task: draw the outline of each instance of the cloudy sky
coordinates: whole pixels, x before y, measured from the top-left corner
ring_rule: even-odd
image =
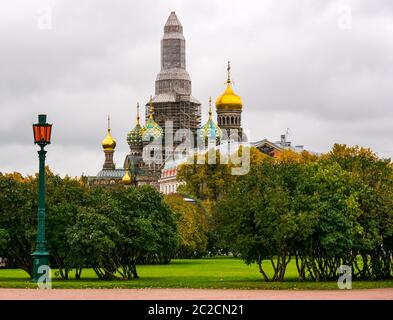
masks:
[[[193,82],[193,95],[203,103],[203,122],[207,117],[208,96],[215,98],[225,89],[227,59],[231,61],[235,92],[242,96],[243,104],[243,127],[251,131],[251,140],[268,139],[275,142],[289,127],[293,143],[318,152],[328,151],[334,143],[357,144],[374,149],[380,156],[393,158],[393,0],[348,0],[344,1],[242,0],[149,0],[145,1],[107,0],[14,0],[0,2],[0,135],[3,139],[0,154],[0,172],[18,171],[24,173],[34,173],[38,166],[36,148],[32,143],[32,125],[39,113],[47,113],[49,121],[54,124],[53,143],[48,149],[48,164],[55,173],[75,175],[96,175],[104,161],[101,144],[106,132],[106,118],[109,113],[112,119],[112,132],[118,144],[115,155],[116,164],[121,165],[128,150],[126,139],[127,132],[135,125],[135,106],[138,100],[143,105],[154,92],[154,82],[160,67],[160,42],[163,32],[163,26],[171,11],[175,11],[183,25],[187,49],[187,67]]]

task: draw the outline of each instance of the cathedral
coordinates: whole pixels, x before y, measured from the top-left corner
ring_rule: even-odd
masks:
[[[217,100],[216,105],[218,126],[213,119],[210,99],[209,118],[206,124],[201,127],[201,103],[192,94],[192,82],[186,68],[186,43],[183,33],[183,27],[175,13],[172,11],[164,27],[164,34],[161,41],[161,69],[157,76],[155,83],[155,94],[146,105],[145,124],[141,126],[139,105],[137,105],[137,115],[135,127],[128,133],[127,140],[130,150],[126,156],[122,168],[116,168],[113,159],[117,141],[111,136],[110,121],[108,117],[108,132],[102,143],[105,159],[102,169],[96,176],[90,179],[92,185],[112,185],[120,183],[137,185],[150,184],[159,189],[159,183],[165,163],[173,160],[173,151],[182,142],[176,140],[174,136],[179,129],[189,129],[197,145],[197,138],[205,140],[210,135],[221,136],[221,129],[240,129],[241,123],[242,102],[240,97],[235,94],[231,88],[230,67],[228,62],[228,70],[227,87],[224,93]],[[172,140],[172,150],[161,147],[167,143],[167,138]]]
[[[129,132],[126,140],[129,146],[129,152],[125,157],[122,168],[116,168],[113,159],[117,141],[111,136],[110,120],[108,116],[108,125],[107,134],[102,143],[105,160],[101,171],[94,177],[89,178],[89,184],[108,186],[120,184],[137,186],[146,184],[151,185],[164,193],[174,193],[181,182],[176,181],[177,167],[180,161],[175,161],[174,152],[183,141],[176,139],[176,133],[182,129],[186,129],[190,134],[193,141],[192,145],[206,146],[207,141],[214,141],[219,145],[221,137],[229,137],[229,130],[235,129],[242,138],[242,129],[241,125],[243,104],[240,96],[236,95],[232,89],[231,68],[229,61],[227,68],[227,80],[225,92],[218,97],[215,104],[217,117],[214,122],[211,98],[209,100],[209,115],[206,123],[201,126],[201,103],[192,94],[191,78],[186,69],[186,43],[183,33],[183,27],[175,13],[172,11],[164,27],[164,34],[161,40],[161,69],[158,74],[155,83],[155,95],[151,96],[145,107],[144,118],[145,116],[144,126],[140,120],[140,108],[138,103],[135,127]],[[259,150],[274,156],[286,147],[265,140],[254,143]]]

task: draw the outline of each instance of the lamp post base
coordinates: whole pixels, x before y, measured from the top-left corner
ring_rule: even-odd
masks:
[[[32,253],[33,259],[33,269],[32,282],[38,282],[42,276],[46,274],[46,273],[50,269],[46,268],[40,268],[41,266],[48,267],[49,267],[49,261],[50,253],[45,250],[41,250],[43,251],[36,251]]]

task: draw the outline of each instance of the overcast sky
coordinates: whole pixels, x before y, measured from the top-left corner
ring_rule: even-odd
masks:
[[[215,100],[225,89],[227,59],[231,61],[234,90],[244,100],[242,126],[251,131],[251,140],[268,139],[275,142],[289,128],[291,142],[317,152],[326,152],[336,143],[357,144],[371,148],[382,157],[393,157],[393,0],[318,1],[312,0],[254,0],[147,0],[142,1],[110,0],[15,0],[0,2],[0,95],[1,135],[0,172],[18,171],[26,174],[35,172],[38,168],[37,147],[33,146],[31,125],[40,113],[47,113],[49,122],[54,124],[52,145],[48,147],[48,164],[55,173],[75,175],[96,175],[105,160],[100,145],[106,133],[107,115],[111,114],[113,135],[117,142],[115,161],[120,167],[128,150],[126,134],[135,124],[135,103],[145,104],[154,92],[154,82],[160,67],[160,43],[164,25],[171,11],[175,11],[183,26],[186,39],[187,68],[192,79],[193,95],[202,102],[203,121],[206,121],[209,95]]]

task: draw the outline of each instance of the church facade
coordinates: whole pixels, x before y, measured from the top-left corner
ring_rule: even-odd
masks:
[[[193,145],[204,146],[207,141],[214,141],[219,144],[221,138],[230,136],[230,131],[235,129],[242,138],[242,116],[243,104],[240,96],[234,93],[232,87],[230,63],[228,61],[226,90],[218,97],[215,103],[217,118],[214,122],[211,98],[209,100],[209,118],[205,124],[201,126],[201,103],[192,94],[192,85],[191,79],[186,69],[186,41],[183,35],[183,28],[174,11],[171,13],[164,27],[164,34],[161,40],[161,67],[155,82],[155,93],[146,104],[144,113],[145,125],[141,125],[139,103],[137,107],[137,114],[135,127],[129,132],[126,140],[129,146],[129,152],[125,157],[121,168],[116,168],[113,160],[116,146],[116,142],[111,133],[109,117],[107,134],[102,144],[105,159],[102,168],[95,177],[88,178],[91,186],[109,186],[121,184],[138,186],[148,184],[153,186],[163,193],[174,193],[181,182],[176,180],[177,168],[181,161],[174,161],[174,151],[183,142],[176,139],[176,133],[183,128],[192,133]],[[266,153],[275,156],[284,148],[265,139],[256,143],[255,147]]]

